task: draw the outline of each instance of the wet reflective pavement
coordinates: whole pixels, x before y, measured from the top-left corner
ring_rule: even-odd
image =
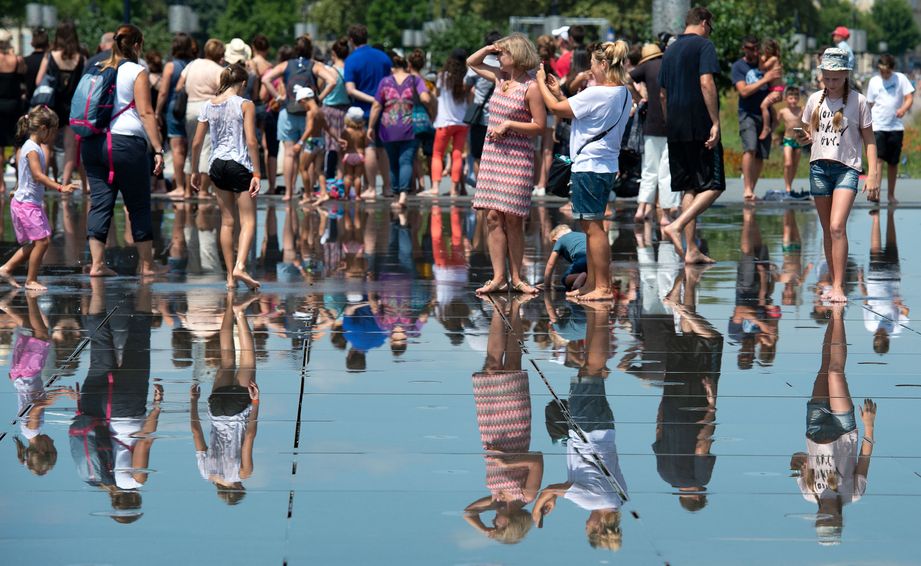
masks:
[[[4,564],[236,564],[647,564],[916,563],[921,552],[915,521],[921,494],[921,449],[917,443],[921,336],[908,308],[921,304],[918,209],[855,210],[850,220],[850,302],[845,310],[815,303],[822,279],[821,232],[811,206],[714,209],[705,215],[699,235],[718,264],[708,269],[681,267],[650,229],[634,226],[627,208],[614,216],[610,234],[618,294],[614,305],[568,304],[555,289],[533,298],[504,295],[478,299],[472,291],[489,276],[484,225],[467,205],[418,206],[398,215],[384,205],[333,204],[321,211],[292,208],[264,199],[252,260],[264,282],[262,292],[226,294],[217,242],[218,214],[213,204],[157,204],[155,250],[171,276],[144,284],[131,277],[92,281],[80,273],[85,257],[85,206],[79,200],[48,202],[55,238],[46,262],[48,293],[5,292],[0,301],[0,361],[11,380],[0,392],[0,552]],[[527,224],[526,273],[536,282],[550,250],[549,230],[569,218],[558,207],[536,206]],[[120,227],[108,253],[115,270],[130,274],[137,260]],[[5,256],[14,249],[7,210],[1,211]]]

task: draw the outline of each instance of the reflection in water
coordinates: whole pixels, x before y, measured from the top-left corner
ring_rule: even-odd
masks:
[[[576,377],[571,380],[568,400],[555,399],[548,404],[546,412],[548,432],[553,440],[562,440],[567,445],[567,480],[561,483],[549,484],[542,490],[532,512],[532,520],[542,528],[544,517],[553,511],[558,497],[562,496],[588,512],[585,529],[589,544],[594,548],[604,548],[615,551],[621,548],[620,508],[627,499],[626,483],[620,468],[615,439],[614,416],[606,396],[605,384],[609,371],[605,365],[611,354],[610,307],[600,304],[584,305],[586,325],[584,361]]]
[[[36,294],[27,292],[25,299],[27,305],[25,309],[15,307],[11,304],[19,291],[15,290],[0,302],[0,309],[16,325],[10,370],[10,378],[17,393],[17,414],[19,418],[21,438],[15,436],[17,459],[36,475],[45,475],[53,468],[57,460],[57,450],[51,437],[42,432],[45,410],[63,397],[76,398],[74,390],[68,387],[56,387],[46,391],[42,374],[47,363],[52,346],[45,315],[39,307]]]
[[[96,328],[91,338],[90,368],[80,390],[77,413],[69,429],[70,444],[78,475],[87,483],[110,493],[113,510],[112,518],[121,523],[130,523],[140,518],[141,496],[138,490],[147,482],[150,454],[158,424],[163,388],[156,384],[152,408],[148,414],[147,407],[150,372],[150,345],[152,318],[149,289],[143,285],[137,288],[134,297],[134,307],[127,312],[120,310],[111,316],[107,315],[107,297],[104,281],[96,277],[92,281],[92,295],[84,324],[86,328]]]
[[[236,505],[245,496],[245,489],[241,481],[250,477],[253,470],[253,448],[257,430],[259,403],[259,390],[255,381],[255,353],[252,333],[245,313],[248,306],[257,299],[255,295],[235,306],[233,293],[228,293],[220,330],[220,367],[217,372],[208,401],[208,417],[211,425],[210,446],[206,443],[199,416],[198,403],[200,392],[198,383],[192,386],[190,396],[190,423],[198,468],[202,477],[216,486],[218,496],[229,505]],[[234,327],[240,344],[238,362],[234,339]]]
[[[805,499],[818,504],[818,512],[815,524],[816,532],[820,544],[838,544],[841,540],[843,525],[843,506],[859,500],[865,493],[869,468],[874,442],[874,426],[876,414],[876,404],[867,398],[860,408],[860,416],[864,426],[864,434],[861,440],[856,421],[854,406],[845,376],[847,348],[843,306],[834,306],[831,311],[823,342],[820,368],[813,386],[812,397],[806,405],[806,453],[796,452],[791,459],[791,469],[795,472],[797,484]]]
[[[865,274],[862,269],[858,272],[861,294],[865,296],[863,314],[865,327],[873,336],[873,351],[881,355],[889,352],[891,337],[898,335],[909,322],[909,309],[903,302],[901,294],[901,273],[894,215],[896,210],[890,207],[887,211],[887,223],[885,244],[882,243],[879,210],[870,211],[872,222],[871,228],[869,268]]]
[[[656,422],[656,439],[652,446],[660,477],[678,491],[679,502],[686,510],[696,512],[707,505],[706,487],[710,481],[717,457],[711,453],[716,423],[717,384],[720,376],[723,338],[707,320],[696,311],[697,287],[702,271],[699,267],[687,267],[678,273],[670,290],[655,288],[654,282],[668,282],[667,270],[662,269],[655,280],[649,279],[650,290],[661,296],[665,290],[663,303],[652,302],[650,313],[641,320],[642,352],[636,352],[620,363],[630,363],[625,369],[634,375],[664,384]],[[636,358],[641,355],[642,365]],[[655,314],[664,311],[672,314]]]
[[[780,308],[772,304],[772,298],[775,274],[775,267],[770,261],[768,246],[763,242],[755,209],[747,206],[743,212],[743,222],[741,236],[741,256],[739,260],[737,274],[735,308],[729,322],[728,337],[741,346],[738,355],[738,368],[744,370],[752,369],[756,356],[756,347],[761,349],[757,357],[760,365],[769,366],[773,364],[777,347],[779,319],[781,315]]]
[[[539,453],[530,453],[531,433],[531,402],[527,372],[521,368],[522,349],[519,341],[522,334],[520,311],[522,299],[517,296],[508,301],[503,297],[496,297],[490,326],[486,358],[483,369],[472,376],[478,424],[486,462],[486,484],[491,494],[475,501],[466,507],[465,519],[470,525],[490,538],[506,544],[520,543],[532,526],[531,514],[523,508],[537,496],[543,476],[543,456]],[[491,528],[483,523],[480,515],[487,511],[496,511]],[[509,327],[504,326],[507,319]]]
[[[796,214],[793,209],[788,209],[784,212],[782,241],[783,263],[781,272],[777,277],[777,281],[785,285],[781,294],[782,305],[787,306],[799,305],[802,301],[802,287],[813,266],[812,262],[806,264],[803,254],[802,243],[799,227],[796,218]]]

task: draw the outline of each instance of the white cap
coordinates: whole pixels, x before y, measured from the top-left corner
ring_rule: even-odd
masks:
[[[298,102],[305,99],[314,98],[315,94],[312,88],[306,87],[301,87],[295,86],[295,101]]]
[[[351,120],[355,121],[359,121],[364,119],[364,112],[361,108],[356,106],[351,106],[346,113],[345,118]]]
[[[569,32],[570,26],[562,26],[551,31],[551,35],[555,37],[559,37],[566,41],[570,40],[569,39]]]

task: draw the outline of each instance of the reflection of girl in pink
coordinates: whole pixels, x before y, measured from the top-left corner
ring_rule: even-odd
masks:
[[[483,371],[472,374],[478,425],[486,462],[486,485],[490,493],[467,506],[465,518],[468,523],[488,537],[507,544],[519,543],[532,526],[531,514],[523,507],[534,500],[539,491],[543,472],[543,458],[541,453],[529,453],[531,434],[531,404],[527,372],[521,369],[521,349],[518,341],[521,331],[521,323],[519,314],[520,300],[516,297],[511,300],[507,317],[513,331],[506,333],[505,322],[499,310],[507,307],[504,300],[497,300],[491,323]],[[492,527],[487,527],[479,516],[486,511],[496,511]]]

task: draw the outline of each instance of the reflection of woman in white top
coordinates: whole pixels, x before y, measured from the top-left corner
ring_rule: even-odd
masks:
[[[805,499],[818,504],[818,517],[815,526],[820,542],[831,543],[840,542],[843,519],[843,505],[859,500],[866,490],[868,471],[874,443],[874,426],[876,414],[876,404],[867,398],[860,408],[860,416],[864,426],[864,434],[861,441],[856,422],[854,408],[844,373],[847,355],[846,337],[842,306],[835,306],[823,342],[821,366],[815,381],[812,396],[807,405],[806,453],[796,452],[791,459],[791,469],[798,474],[797,483]]]
[[[198,412],[199,386],[194,384],[191,390],[190,422],[199,471],[203,478],[216,486],[218,496],[229,505],[235,505],[245,496],[245,490],[242,481],[250,477],[253,470],[253,450],[257,429],[259,402],[259,390],[255,382],[255,357],[252,333],[247,321],[245,311],[255,297],[240,305],[233,305],[233,295],[229,293],[220,332],[221,363],[208,400],[208,416],[211,422],[210,447],[206,444]],[[240,359],[237,365],[233,331],[237,327],[240,346]]]

